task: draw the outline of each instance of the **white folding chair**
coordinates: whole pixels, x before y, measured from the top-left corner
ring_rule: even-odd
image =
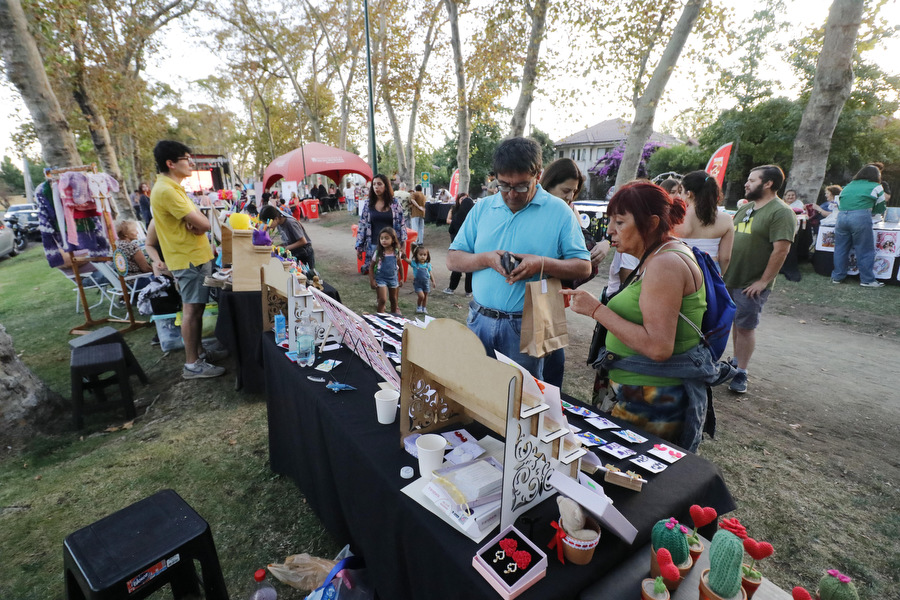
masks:
[[[100,281],[94,277],[95,272],[80,272],[79,272],[82,282],[82,286],[85,291],[92,290],[96,290],[99,294],[99,299],[95,304],[89,305],[90,309],[96,308],[109,298],[107,294],[107,285],[100,277]],[[76,286],[72,289],[75,293],[75,313],[81,313],[81,298],[74,273],[71,268],[59,268],[58,270]]]
[[[122,319],[127,318],[127,312],[121,317],[113,313],[114,309],[127,292],[132,307],[132,311],[136,311],[135,299],[137,294],[138,288],[136,284],[139,279],[152,277],[153,273],[142,273],[124,276],[126,289],[123,289],[121,281],[117,273],[110,263],[106,262],[91,263],[97,270],[97,272],[109,286],[106,292],[110,300],[109,315],[111,318]]]

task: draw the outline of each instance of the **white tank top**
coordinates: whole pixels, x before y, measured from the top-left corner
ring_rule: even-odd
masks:
[[[696,247],[710,255],[714,260],[718,261],[718,249],[721,238],[683,238],[682,241],[690,247]]]

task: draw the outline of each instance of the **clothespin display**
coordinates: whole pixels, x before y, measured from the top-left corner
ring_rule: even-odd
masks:
[[[636,491],[641,491],[642,485],[648,481],[644,479],[632,471],[622,472],[621,469],[608,463],[604,468],[605,472],[604,481],[622,487]]]

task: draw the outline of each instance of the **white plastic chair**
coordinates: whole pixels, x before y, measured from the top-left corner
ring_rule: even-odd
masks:
[[[101,278],[95,279],[95,272],[79,272],[82,282],[82,286],[85,291],[92,290],[98,291],[99,295],[99,299],[95,304],[89,305],[90,310],[103,304],[103,302],[109,299],[107,292],[107,285]],[[81,298],[74,273],[71,268],[59,268],[58,270],[76,286],[72,289],[75,293],[75,313],[81,313]]]

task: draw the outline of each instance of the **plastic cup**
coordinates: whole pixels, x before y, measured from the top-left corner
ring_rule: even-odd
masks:
[[[397,411],[397,406],[400,395],[397,390],[381,390],[375,393],[375,400],[378,422],[381,424],[390,424],[395,422]]]
[[[430,481],[433,477],[433,471],[439,469],[443,463],[444,453],[447,442],[442,436],[435,434],[425,434],[416,439],[420,474],[425,480]]]

